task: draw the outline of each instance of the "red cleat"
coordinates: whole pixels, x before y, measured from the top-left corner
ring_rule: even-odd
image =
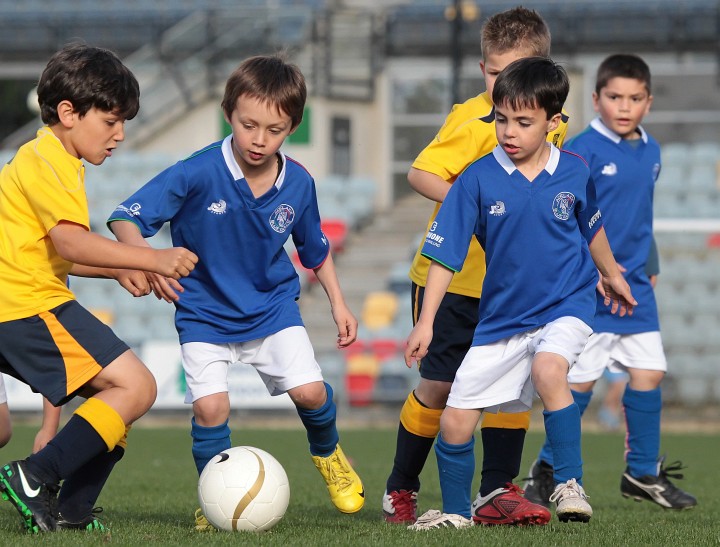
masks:
[[[505,488],[500,488],[483,497],[478,494],[471,508],[472,517],[476,524],[489,525],[514,525],[518,526],[531,525],[546,525],[551,519],[551,513],[547,508],[529,501],[521,496],[524,492],[518,486],[508,483]]]
[[[384,494],[383,499],[383,513],[385,521],[389,523],[400,524],[414,523],[417,519],[416,513],[417,511],[417,491],[413,490],[399,490]]]

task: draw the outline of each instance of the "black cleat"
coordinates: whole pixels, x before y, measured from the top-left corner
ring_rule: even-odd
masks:
[[[658,461],[658,476],[647,475],[639,478],[632,477],[627,470],[623,474],[621,481],[620,488],[622,495],[627,498],[631,498],[637,501],[650,501],[668,509],[689,509],[698,504],[695,497],[675,486],[668,478],[682,479],[683,475],[677,472],[684,468],[679,460],[674,462],[667,467],[663,467],[664,457]]]
[[[549,509],[551,507],[550,498],[555,489],[552,466],[541,460],[535,460],[531,466],[529,471],[529,475],[525,480],[523,487],[525,500],[526,499],[532,503],[537,504]]]
[[[57,519],[57,530],[81,530],[88,531],[109,532],[109,527],[104,524],[99,516],[103,511],[103,507],[97,507],[92,509],[91,513],[84,518],[77,521],[70,521],[65,519],[62,514],[58,514]]]
[[[40,482],[27,472],[24,461],[14,461],[7,464],[0,469],[0,490],[2,498],[13,504],[21,516],[26,530],[31,533],[54,531],[56,529],[55,508],[58,489],[57,485],[47,485]]]

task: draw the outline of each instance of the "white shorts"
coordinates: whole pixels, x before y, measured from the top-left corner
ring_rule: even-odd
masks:
[[[488,412],[523,412],[532,408],[535,392],[531,377],[532,362],[535,354],[541,352],[550,352],[561,355],[572,367],[585,345],[592,331],[588,325],[574,317],[562,317],[540,328],[518,334],[488,345],[471,347],[462,362],[453,382],[447,405],[455,408],[466,409],[483,409]]]
[[[0,404],[8,403],[7,402],[7,397],[4,380],[2,374],[0,374]]]
[[[193,342],[181,344],[182,360],[187,385],[185,403],[192,403],[198,399],[209,395],[228,391],[228,369],[231,364],[239,362],[251,365],[255,368],[271,396],[280,395],[295,387],[317,381],[323,381],[322,372],[314,356],[314,352],[305,328],[300,326],[285,329],[264,338],[241,343],[219,344]]]
[[[660,331],[648,332],[633,334],[594,333],[589,339],[586,347],[579,357],[575,366],[570,372],[567,380],[571,383],[581,383],[597,380],[602,376],[606,366],[613,372],[625,371],[631,369],[653,370],[667,372],[667,366]]]

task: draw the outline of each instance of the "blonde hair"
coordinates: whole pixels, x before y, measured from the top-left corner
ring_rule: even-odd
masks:
[[[481,34],[482,58],[486,58],[491,54],[501,54],[513,50],[521,50],[529,56],[549,57],[550,53],[551,36],[550,31],[545,21],[536,11],[519,6],[496,14],[488,19],[483,26]]]

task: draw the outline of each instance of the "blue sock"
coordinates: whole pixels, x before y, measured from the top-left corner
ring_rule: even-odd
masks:
[[[329,456],[334,452],[339,440],[339,435],[336,426],[336,408],[333,398],[333,391],[330,385],[325,383],[327,394],[327,399],[324,405],[318,409],[313,410],[297,407],[298,414],[302,422],[306,429],[308,439],[310,446],[310,453],[314,456],[320,456],[325,457]]]
[[[572,390],[571,391],[573,398],[579,409],[581,418],[584,413],[592,397],[592,391],[586,392],[580,392]],[[537,458],[553,467],[554,462],[553,457],[552,450],[547,435]]]
[[[546,433],[549,442],[552,448],[555,485],[560,484],[574,478],[582,485],[581,429],[580,412],[577,403],[573,403],[567,407],[556,411],[543,411]]]
[[[626,458],[628,470],[631,476],[638,478],[646,475],[657,476],[657,459],[660,447],[660,423],[662,403],[661,388],[648,391],[637,391],[627,385],[622,399],[627,423],[627,435]]]
[[[197,425],[194,416],[191,420],[192,453],[198,473],[201,474],[206,465],[212,457],[223,451],[231,447],[231,443],[230,436],[231,432],[227,420],[221,425],[208,427]]]
[[[466,443],[458,445],[449,444],[444,441],[439,433],[435,447],[436,456],[439,474],[444,513],[459,514],[466,518],[470,518],[471,501],[470,496],[475,467],[474,448],[474,437]]]

